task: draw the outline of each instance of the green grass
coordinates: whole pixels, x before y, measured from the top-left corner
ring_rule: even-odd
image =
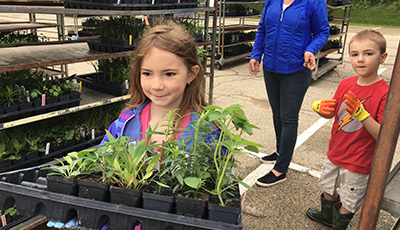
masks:
[[[370,7],[364,10],[365,7],[360,6],[359,8],[353,6],[351,11],[350,18],[350,25],[356,25],[376,27],[400,28],[400,10],[394,10],[380,9],[379,6],[375,7]],[[336,10],[332,13],[337,19],[343,17],[343,10]],[[262,11],[263,4],[249,4],[251,7]],[[260,19],[260,17],[252,17],[255,18]]]
[[[383,27],[400,28],[400,11],[377,10],[375,9],[359,9],[352,7],[350,18],[350,25],[358,25],[378,27]],[[343,10],[335,10],[333,14],[337,19],[343,17]]]

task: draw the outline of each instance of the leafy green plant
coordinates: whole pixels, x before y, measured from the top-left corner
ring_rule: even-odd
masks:
[[[154,175],[154,169],[160,158],[161,154],[158,154],[152,157],[147,157],[147,147],[146,142],[142,139],[136,146],[132,143],[127,146],[125,151],[121,151],[118,155],[119,159],[118,158],[114,158],[112,171],[111,169],[107,176],[110,177],[113,175],[113,182],[118,184],[120,187],[139,190],[146,184],[153,179]],[[114,141],[112,136],[108,135],[109,139],[111,137],[111,142]]]
[[[179,23],[183,25],[186,29],[189,34],[202,34],[203,32],[203,26],[201,26],[201,22],[198,19],[194,18],[193,19],[189,18],[181,18],[183,19],[179,19]]]
[[[40,137],[33,137],[31,138],[24,138],[26,142],[27,144],[28,142],[28,151],[27,155],[28,154],[35,152],[44,152],[45,150],[45,148],[40,148],[38,147],[38,143],[40,139]]]
[[[142,19],[137,18],[134,16],[111,16],[107,19],[101,20],[98,24],[101,26],[96,27],[96,31],[100,36],[102,38],[108,38],[123,39],[125,40],[132,36],[132,38],[137,38],[142,36],[143,31],[145,24]]]
[[[14,205],[13,207],[11,207],[7,209],[3,212],[4,211],[0,210],[0,216],[5,215],[6,217],[9,216],[13,216],[17,214],[17,211]]]
[[[44,95],[45,94],[51,97],[57,97],[63,93],[63,92],[60,86],[54,84],[54,85],[49,86],[47,85],[46,84],[43,88]]]
[[[211,122],[221,129],[220,138],[214,142],[216,145],[213,154],[213,168],[210,172],[214,181],[214,189],[209,192],[213,195],[217,195],[221,206],[225,206],[227,201],[223,199],[238,183],[250,190],[252,190],[252,188],[242,181],[241,177],[236,177],[233,172],[233,168],[237,167],[233,160],[235,154],[246,154],[238,147],[243,146],[251,151],[258,152],[257,147],[262,147],[262,145],[246,140],[241,135],[245,133],[251,136],[253,128],[258,128],[250,123],[240,105],[232,105],[226,108],[210,105],[205,108],[204,114],[208,114],[204,118],[209,122]],[[232,133],[233,129],[240,133]]]
[[[13,89],[13,87],[6,86],[6,87],[5,91],[1,92],[0,93],[0,105],[1,103],[4,107],[8,107],[11,106],[15,104],[21,103],[23,102],[22,97],[22,93],[20,88],[18,86],[17,89]]]
[[[98,68],[94,67],[96,69],[98,69],[103,72],[103,77],[106,81],[107,78],[110,82],[115,83],[122,84],[129,78],[128,75],[129,70],[128,69],[129,58],[125,57],[119,57],[121,58],[117,58],[103,59],[98,61]]]
[[[0,162],[6,161],[11,159],[8,158],[8,153],[5,148],[5,143],[0,143]]]
[[[30,94],[30,98],[32,99],[36,99],[40,97],[39,96],[43,95],[42,94],[38,89],[34,89]]]
[[[62,166],[54,166],[44,167],[40,169],[43,170],[51,170],[53,171],[47,174],[48,175],[53,175],[60,176],[66,178],[72,179],[78,176],[90,174],[91,172],[90,170],[86,170],[87,163],[83,161],[86,159],[85,158],[78,156],[80,155],[76,152],[72,152],[62,158],[64,160],[56,159],[60,164]],[[65,160],[67,164],[64,163]]]

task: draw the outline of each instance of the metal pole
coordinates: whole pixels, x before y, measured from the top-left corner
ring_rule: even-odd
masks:
[[[400,42],[399,44],[394,67],[384,113],[382,118],[381,127],[370,172],[370,176],[359,221],[358,228],[360,230],[371,230],[375,229],[379,215],[382,200],[387,180],[399,134],[400,124],[400,74]]]
[[[214,77],[215,57],[215,53],[216,37],[217,17],[219,0],[214,0],[214,4],[213,21],[212,28],[213,26],[212,39],[212,44],[211,59],[210,68],[209,91],[209,95],[208,104],[211,105],[213,101],[213,93],[214,81]]]

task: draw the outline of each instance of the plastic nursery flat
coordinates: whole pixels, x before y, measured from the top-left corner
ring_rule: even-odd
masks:
[[[141,222],[143,230],[157,229],[160,230],[200,230],[217,229],[238,230],[242,230],[241,217],[237,225],[197,218],[168,213],[164,213],[141,208],[137,208],[77,197],[65,195],[47,191],[47,186],[42,184],[44,179],[49,171],[39,169],[49,165],[44,165],[0,174],[0,208],[15,205],[17,210],[20,214],[33,216],[40,215],[45,215],[49,220],[61,222],[66,222],[76,216],[81,226],[89,228],[98,228],[103,221],[109,219],[110,221],[110,229],[127,230],[132,230],[137,221]]]

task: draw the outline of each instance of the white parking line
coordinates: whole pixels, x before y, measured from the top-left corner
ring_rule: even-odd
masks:
[[[327,123],[329,119],[321,118],[312,125],[305,131],[300,135],[297,138],[295,149],[296,149],[301,145],[320,128]],[[261,164],[260,166],[244,178],[243,181],[250,186],[253,186],[258,178],[264,175],[273,168],[274,164]],[[307,172],[311,175],[319,178],[320,172],[316,171],[300,165],[294,163],[290,163],[289,168],[299,171],[303,172]],[[242,151],[260,158],[267,155],[263,153],[257,153],[242,149]],[[247,189],[239,184],[240,194],[243,194]]]

